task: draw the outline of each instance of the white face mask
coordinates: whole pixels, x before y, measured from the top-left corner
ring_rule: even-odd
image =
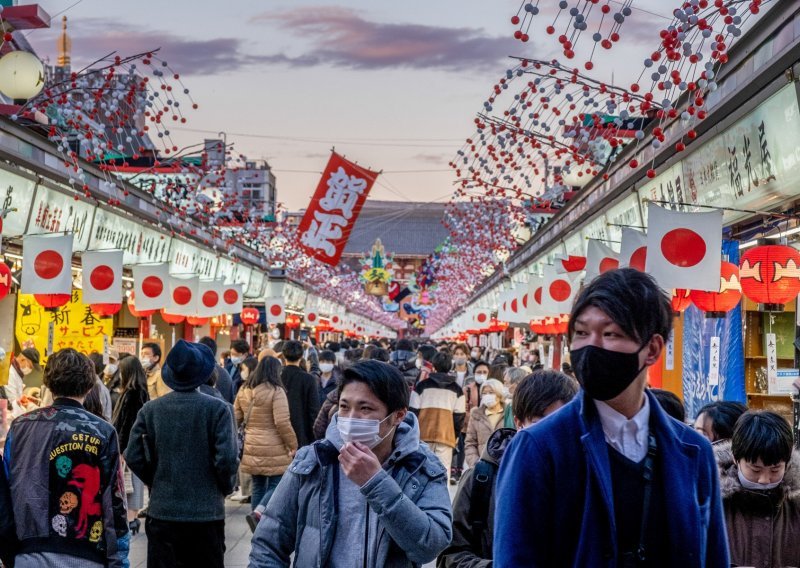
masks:
[[[481,405],[482,405],[488,408],[494,407],[497,403],[497,394],[484,394],[481,398]]]
[[[112,375],[117,371],[118,367],[117,365],[112,363],[108,363],[105,367],[104,371],[108,376]]]
[[[776,482],[771,483],[763,484],[757,482],[753,482],[747,479],[739,469],[738,474],[738,478],[743,488],[750,490],[762,491],[767,490],[774,489],[783,482],[783,478],[782,478]]]
[[[475,380],[478,385],[481,385],[487,380],[488,376],[487,374],[476,374],[475,376]]]
[[[390,415],[382,420],[372,419],[363,419],[342,417],[338,417],[337,424],[338,430],[342,439],[345,443],[358,442],[363,444],[371,449],[379,444],[392,433],[394,427],[383,437],[379,436],[380,425],[392,416]]]
[[[423,360],[418,358],[415,363],[417,369],[422,369],[423,365]]]
[[[326,374],[332,372],[334,368],[334,364],[332,363],[320,363],[319,366],[321,371]]]
[[[151,359],[144,357],[140,358],[140,360],[143,367],[146,369],[151,366]]]
[[[454,364],[457,366],[465,365],[467,362],[467,358],[464,356],[458,356],[453,359]]]
[[[238,356],[234,357],[232,356],[230,360],[234,365],[237,365],[243,362],[244,358],[243,356]]]
[[[249,369],[246,368],[240,371],[241,378],[246,380],[249,376]]]
[[[27,376],[28,375],[31,373],[32,373],[33,369],[32,367],[23,367],[21,370],[23,375]]]
[[[474,359],[478,359],[480,356],[480,352],[476,350],[475,350],[471,352],[471,357]]]

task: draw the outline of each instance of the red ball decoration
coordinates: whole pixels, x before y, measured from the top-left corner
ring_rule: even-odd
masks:
[[[186,318],[186,322],[191,325],[197,327],[202,326],[208,323],[209,319],[208,317],[191,316]]]
[[[161,309],[160,312],[163,320],[170,325],[176,325],[181,323],[185,320],[185,316],[181,315],[173,314],[166,312],[165,309]]]
[[[742,291],[746,297],[755,302],[763,305],[764,311],[782,311],[782,306],[798,296],[800,292],[800,252],[790,246],[782,245],[762,245],[747,250],[741,258],[740,267],[740,277]]]
[[[240,318],[243,324],[248,325],[252,325],[257,324],[260,318],[260,313],[257,308],[249,307],[244,308],[240,314]]]
[[[671,302],[672,308],[674,313],[679,314],[685,311],[691,303],[690,294],[690,290],[684,289],[673,289]]]
[[[134,293],[132,291],[127,304],[129,312],[131,313],[131,315],[137,318],[145,318],[150,316],[156,313],[157,309],[145,310],[136,310],[135,305]]]
[[[690,293],[690,299],[698,308],[706,312],[706,317],[711,318],[718,318],[722,317],[737,306],[741,299],[741,288],[739,280],[739,267],[729,262],[721,262],[721,283],[720,290],[715,292],[692,290]]]
[[[101,318],[108,318],[114,315],[120,311],[122,304],[120,303],[104,303],[100,304],[90,304],[91,312]]]
[[[65,305],[71,300],[71,294],[35,294],[34,298],[41,306],[47,310],[56,310],[60,307]]]

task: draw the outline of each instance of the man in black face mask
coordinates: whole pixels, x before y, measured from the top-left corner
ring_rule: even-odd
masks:
[[[729,561],[716,467],[710,443],[690,428],[669,417],[646,389],[648,367],[657,363],[671,330],[672,312],[669,299],[650,276],[630,268],[605,273],[587,285],[575,302],[569,322],[572,365],[583,390],[572,402],[532,429],[520,431],[506,452],[498,476],[496,512],[494,539],[494,567],[565,566],[618,567],[728,567]]]

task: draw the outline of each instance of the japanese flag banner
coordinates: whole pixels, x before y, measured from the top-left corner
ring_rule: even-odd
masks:
[[[320,323],[320,318],[319,314],[316,309],[307,307],[304,311],[304,320],[306,325],[311,326],[316,326]]]
[[[379,174],[361,167],[333,152],[316,191],[298,227],[300,246],[307,254],[327,264],[334,266],[338,264],[354,225],[373,184]]]
[[[599,275],[614,269],[619,268],[619,254],[615,252],[611,248],[599,241],[594,239],[589,239],[587,247],[587,258],[585,280],[587,283]]]
[[[561,255],[555,258],[557,273],[570,273],[579,272],[585,269],[587,264],[587,257],[572,255]]]
[[[570,313],[573,301],[578,289],[578,284],[572,280],[569,274],[559,274],[555,266],[549,265],[544,268],[544,284],[542,294],[542,309],[544,315],[557,317],[565,313]]]
[[[82,301],[86,304],[119,304],[122,300],[123,250],[112,250],[110,251],[85,251],[82,256],[82,288],[83,292]]]
[[[221,304],[222,308],[221,313],[228,314],[232,314],[241,313],[243,306],[243,284],[225,284],[221,286]]]
[[[156,264],[134,265],[132,269],[134,284],[134,293],[136,309],[140,311],[166,308],[169,307],[169,265],[166,263]]]
[[[719,277],[721,269],[721,255],[723,214],[721,210],[698,213],[688,213],[673,211],[648,203],[648,251],[646,269],[664,289],[681,288],[705,291],[717,291],[719,286]]]
[[[527,284],[528,288],[527,319],[536,318],[541,317],[545,315],[542,307],[543,293],[543,287],[544,283],[543,278],[536,276],[532,276]]]
[[[27,236],[23,237],[23,264],[22,271],[21,292],[29,294],[70,294],[72,286],[71,264],[73,245],[73,234],[57,235]]]
[[[527,316],[528,294],[528,288],[527,284],[519,284],[512,289],[509,293],[508,313],[507,314],[509,323],[526,323],[530,320]]]
[[[265,305],[267,324],[279,324],[284,323],[286,318],[285,307],[285,302],[283,297],[272,297],[266,299]]]
[[[488,327],[490,323],[490,311],[487,309],[483,309],[479,308],[474,310],[471,314],[470,321],[465,323],[466,326],[467,324],[467,328],[471,328],[476,327],[480,329]]]
[[[647,236],[642,232],[628,228],[622,228],[622,235],[621,248],[619,256],[619,268],[633,268],[640,271],[645,271],[646,261],[648,252],[647,247]]]
[[[200,280],[198,288],[197,317],[214,317],[226,313],[223,304],[222,296],[223,294],[223,282],[212,280]]]
[[[169,280],[170,290],[170,301],[167,307],[168,312],[176,315],[193,316],[197,315],[199,288],[199,278],[195,276],[186,278],[182,277],[170,276]]]

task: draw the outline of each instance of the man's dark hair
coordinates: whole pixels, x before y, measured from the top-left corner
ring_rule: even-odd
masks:
[[[159,344],[154,342],[147,342],[142,344],[142,349],[147,348],[151,349],[153,355],[159,359],[159,364],[162,360],[162,352],[161,348]]]
[[[568,336],[573,337],[575,323],[587,308],[596,307],[610,317],[630,338],[635,340],[641,345],[657,334],[667,341],[672,327],[673,312],[669,298],[650,275],[634,269],[625,268],[606,272],[592,280],[578,295],[571,312],[568,327]]]
[[[327,345],[327,350],[329,350],[335,353],[339,352],[341,350],[341,346],[340,343],[336,342],[329,342]]]
[[[396,350],[399,351],[403,350],[404,351],[412,351],[413,347],[411,341],[407,339],[400,339],[396,344]]]
[[[481,366],[485,366],[486,367],[488,372],[491,372],[491,367],[489,363],[485,361],[481,360],[479,360],[474,363],[473,368],[473,374],[477,369],[477,368]]]
[[[104,420],[102,402],[100,396],[100,391],[101,387],[99,383],[96,383],[87,394],[84,400],[83,405],[86,410],[92,414]]]
[[[336,355],[333,351],[329,350],[322,350],[319,355],[319,361],[336,362]]]
[[[419,346],[417,350],[418,354],[420,354],[425,361],[432,362],[434,358],[438,351],[434,346],[428,344],[424,344]]]
[[[445,373],[449,372],[452,368],[452,356],[447,352],[438,352],[433,358],[432,364],[436,372],[441,373]]]
[[[362,358],[366,360],[372,359],[372,353],[379,348],[372,344],[368,344],[363,350],[362,354]]]
[[[207,346],[212,352],[216,357],[217,351],[217,344],[215,340],[209,336],[204,336],[197,342]]]
[[[765,466],[771,466],[783,462],[789,463],[791,458],[793,445],[793,437],[792,430],[788,422],[779,414],[769,411],[750,411],[745,413],[739,418],[733,431],[731,448],[734,457],[737,462],[742,459],[753,464],[760,458]]]
[[[519,382],[514,393],[512,403],[512,410],[515,417],[522,422],[529,421],[542,418],[547,408],[558,400],[565,404],[571,401],[577,393],[579,388],[577,381],[562,373],[554,370],[544,370],[532,373]]]
[[[303,356],[303,345],[299,341],[291,340],[285,343],[283,347],[282,353],[287,362],[291,362],[293,363],[299,361]]]
[[[664,411],[670,416],[683,423],[685,422],[685,408],[678,396],[671,392],[663,389],[657,389],[653,388],[649,390],[655,397]]]
[[[94,366],[88,357],[71,348],[65,348],[50,356],[44,370],[43,382],[52,392],[54,397],[85,397],[93,387],[96,381]]]
[[[246,340],[242,339],[238,339],[233,341],[232,341],[230,346],[231,350],[234,350],[241,354],[246,354],[250,353],[250,346]]]
[[[409,390],[406,381],[401,373],[395,367],[383,362],[372,360],[367,360],[356,363],[344,371],[342,380],[338,387],[338,394],[340,398],[344,389],[349,383],[358,382],[365,384],[376,397],[387,406],[389,413],[408,408],[409,402]]]
[[[741,403],[733,401],[715,401],[702,407],[697,414],[697,418],[705,413],[706,418],[711,421],[711,428],[715,437],[715,441],[729,439],[732,437],[734,429],[738,419],[747,411],[747,407]]]
[[[105,368],[105,364],[103,361],[103,355],[95,351],[89,354],[88,356],[94,367],[97,376],[102,376],[103,372]]]
[[[386,349],[380,348],[375,348],[370,354],[370,359],[388,363],[390,358],[389,353]]]

